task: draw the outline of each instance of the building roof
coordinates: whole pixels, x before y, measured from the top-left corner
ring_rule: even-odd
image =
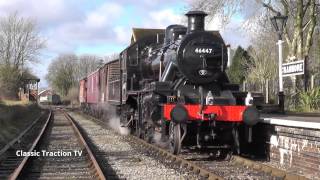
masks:
[[[44,96],[56,94],[53,90],[49,89],[45,89],[47,90],[43,90],[37,94],[39,95],[37,96]]]
[[[158,34],[163,34],[165,33],[165,29],[153,29],[137,28],[132,28],[131,44],[145,37]]]

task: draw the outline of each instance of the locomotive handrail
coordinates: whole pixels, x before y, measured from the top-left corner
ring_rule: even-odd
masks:
[[[162,47],[152,50],[151,53],[153,53],[153,52],[157,53],[166,48],[170,47],[172,45],[178,45],[175,41],[174,42],[167,44],[169,45],[163,46]],[[140,57],[143,55],[139,56]]]

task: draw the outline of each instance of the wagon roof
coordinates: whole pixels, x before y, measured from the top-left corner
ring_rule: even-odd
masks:
[[[132,44],[137,41],[145,37],[158,34],[163,34],[165,33],[165,29],[154,29],[138,28],[132,28],[131,44]]]
[[[96,74],[101,68],[102,67],[98,67],[97,69],[87,75],[87,77],[89,77]]]

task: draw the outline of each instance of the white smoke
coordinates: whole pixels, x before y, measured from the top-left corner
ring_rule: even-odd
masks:
[[[113,129],[118,132],[122,135],[127,135],[131,132],[130,131],[127,127],[121,127],[120,120],[121,119],[117,116],[115,116],[113,117],[108,119],[108,125]]]
[[[169,145],[168,141],[165,142],[161,140],[161,133],[156,131],[155,131],[153,138],[153,142],[158,146],[162,148],[167,148]]]
[[[117,115],[115,106],[109,104],[103,103],[99,103],[96,108],[96,112],[100,114],[100,118],[105,122],[107,123],[109,127],[110,127],[114,130],[122,135],[127,135],[131,132],[130,131],[127,127],[121,127],[120,121],[120,117]]]

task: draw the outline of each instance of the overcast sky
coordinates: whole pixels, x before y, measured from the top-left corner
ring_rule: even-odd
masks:
[[[62,53],[90,54],[94,54],[102,57],[114,53],[118,53],[128,45],[130,41],[131,31],[132,27],[155,28],[164,28],[171,24],[183,23],[184,14],[188,9],[188,5],[186,1],[180,0],[137,0],[133,1],[129,0],[34,0],[0,0],[0,16],[4,16],[16,12],[21,16],[31,18],[36,20],[40,34],[47,41],[47,48],[41,52],[40,63],[32,65],[32,69],[35,74],[41,78],[40,86],[44,88],[47,84],[44,78],[47,72],[47,67],[53,59]],[[239,29],[242,19],[241,15],[234,17],[229,25],[223,29],[220,28],[219,20],[215,19],[207,25],[207,29],[214,30],[220,30],[224,38],[226,43],[230,43],[234,48],[238,45],[247,46],[249,38],[247,34]]]

